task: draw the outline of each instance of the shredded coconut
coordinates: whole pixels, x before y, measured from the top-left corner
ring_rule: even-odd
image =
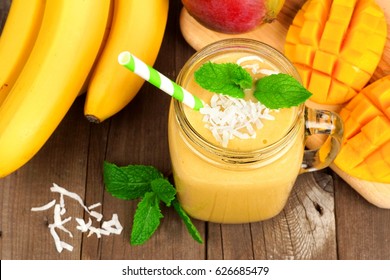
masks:
[[[242,139],[256,138],[256,129],[261,129],[263,126],[262,119],[270,120],[274,120],[274,116],[270,114],[271,110],[259,102],[247,101],[243,99],[239,99],[220,94],[214,94],[210,101],[210,105],[206,104],[203,108],[200,109],[200,113],[204,115],[202,120],[206,123],[205,127],[209,129],[214,137],[223,147],[227,147],[229,141],[235,137]],[[263,59],[254,55],[252,56],[245,56],[240,58],[235,62],[239,65],[246,64],[241,67],[250,69],[253,74],[260,74],[267,75],[276,74],[281,73],[275,70],[261,68],[259,63],[256,62],[264,63]]]
[[[57,250],[60,254],[65,249],[69,251],[73,251],[73,246],[61,240],[56,230],[61,230],[69,235],[73,239],[73,235],[71,231],[65,227],[65,224],[72,220],[72,217],[63,218],[66,212],[64,195],[77,201],[86,212],[98,222],[102,221],[103,215],[97,211],[91,210],[101,206],[101,203],[96,203],[88,207],[84,203],[80,196],[61,187],[54,183],[52,188],[50,190],[55,193],[59,193],[60,195],[59,203],[57,203],[55,199],[45,205],[31,208],[31,211],[44,211],[54,207],[53,219],[53,223],[48,225],[50,233],[52,236]],[[87,224],[82,218],[74,218],[78,224],[75,228],[83,233],[89,231],[88,237],[94,234],[99,238],[103,235],[117,234],[117,235],[121,234],[123,228],[119,222],[117,214],[113,214],[112,219],[108,221],[103,221],[101,228],[98,228],[92,225],[93,223],[92,219],[89,216]]]
[[[47,210],[54,206],[56,202],[55,198],[54,200],[53,200],[45,205],[39,207],[35,207],[31,208],[31,211],[42,211]]]
[[[203,108],[200,109],[200,113],[204,115],[203,120],[207,129],[209,129],[215,138],[223,147],[227,147],[229,141],[235,137],[242,139],[256,138],[256,129],[261,129],[263,126],[261,119],[274,120],[274,116],[270,115],[271,110],[259,102],[248,101],[243,99],[239,99],[224,95],[218,94],[214,94],[211,99],[210,105],[206,104]]]

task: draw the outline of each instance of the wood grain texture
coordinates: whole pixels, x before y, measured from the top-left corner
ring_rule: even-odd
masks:
[[[355,191],[346,183],[338,178],[335,182],[335,198],[335,208],[337,215],[336,223],[337,233],[338,255],[338,259],[351,259],[355,260],[368,259],[376,260],[375,259],[390,260],[390,210],[377,208],[368,202]]]
[[[142,246],[129,246],[129,239],[134,212],[138,201],[126,201],[115,199],[105,191],[102,174],[102,164],[105,160],[121,165],[134,164],[152,164],[169,176],[171,172],[167,140],[167,117],[170,98],[152,86],[145,84],[135,99],[121,112],[99,125],[88,123],[83,115],[84,95],[78,98],[56,131],[42,149],[30,162],[13,174],[0,180],[0,259],[218,259],[390,259],[390,241],[388,235],[390,228],[390,211],[378,208],[368,203],[334,172],[329,169],[299,176],[285,209],[275,218],[263,222],[238,225],[226,225],[193,221],[204,239],[205,244],[199,244],[190,237],[181,221],[172,209],[164,207],[161,226],[150,240]],[[52,221],[52,211],[30,212],[31,207],[40,206],[57,197],[48,190],[53,182],[79,194],[84,199],[86,206],[101,201],[103,216],[108,219],[116,212],[124,228],[122,235],[104,236],[100,239],[73,231],[74,238],[61,237],[74,246],[73,252],[57,253],[47,227]],[[185,62],[194,52],[182,36],[179,26],[181,6],[178,0],[171,2],[168,24],[161,51],[154,66],[173,80]],[[77,204],[68,201],[67,206],[68,214],[73,217],[82,216],[83,212]],[[4,0],[0,0],[0,15],[4,12]]]

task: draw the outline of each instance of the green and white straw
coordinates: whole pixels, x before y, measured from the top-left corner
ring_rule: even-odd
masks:
[[[179,101],[193,109],[198,110],[204,106],[203,101],[186,90],[159,72],[136,57],[128,51],[124,51],[118,55],[118,62],[125,67],[147,81]]]

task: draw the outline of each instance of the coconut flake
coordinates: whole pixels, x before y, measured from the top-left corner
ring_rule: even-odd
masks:
[[[111,233],[115,234],[119,234],[118,235],[122,232],[123,228],[119,221],[118,216],[117,214],[113,214],[112,219],[109,221],[107,221],[103,222],[102,227],[104,229]]]
[[[38,207],[33,207],[32,206],[31,211],[42,211],[47,210],[54,206],[56,202],[56,201],[54,198],[52,201],[42,206]]]
[[[61,217],[66,213],[65,202],[65,196],[69,197],[77,201],[86,212],[98,222],[102,221],[103,215],[97,211],[91,210],[101,206],[101,203],[95,203],[88,207],[85,206],[80,196],[75,193],[70,192],[54,183],[51,189],[52,192],[60,194],[60,202],[57,204],[55,199],[45,205],[31,208],[31,211],[42,211],[50,209],[54,206],[53,223],[48,225],[51,236],[52,234],[56,249],[60,253],[65,249],[69,251],[73,251],[73,246],[61,240],[56,230],[61,230],[68,234],[73,239],[73,233],[63,226],[70,221],[73,217],[68,217],[64,219]],[[82,218],[75,218],[78,225],[76,229],[82,232],[86,232],[89,231],[88,237],[94,234],[99,238],[103,235],[120,234],[123,229],[118,219],[117,214],[113,214],[112,219],[108,221],[103,221],[101,228],[99,228],[92,226],[93,222],[91,218],[88,218],[88,224]]]
[[[91,211],[90,214],[92,217],[96,218],[96,220],[100,222],[102,220],[103,216],[101,213],[95,211]]]
[[[92,234],[96,234],[97,238],[101,238],[102,233],[103,235],[107,235],[107,237],[110,233],[106,230],[101,228],[98,228],[91,226],[89,228],[89,233],[87,237],[90,237]]]
[[[85,223],[84,219],[78,218],[76,218],[77,224],[78,222],[79,226],[75,227],[82,232],[87,232],[90,227],[91,227],[92,223],[92,222],[91,218],[88,219],[88,223]]]
[[[239,99],[224,95],[218,94],[214,94],[211,99],[210,105],[206,104],[203,108],[200,109],[200,113],[204,115],[203,120],[205,123],[205,127],[210,130],[214,137],[223,147],[227,147],[230,140],[236,137],[240,139],[256,138],[256,129],[261,129],[263,126],[262,119],[272,120],[276,119],[271,114],[269,109],[259,102],[247,101],[243,99]]]
[[[53,182],[53,186],[50,190],[53,192],[59,193],[63,195],[67,196],[77,201],[88,213],[90,212],[86,206],[84,205],[83,201],[80,196],[75,193],[69,191],[61,187],[54,183]],[[62,195],[61,197],[63,197]],[[63,204],[64,206],[64,203]]]
[[[101,203],[96,203],[94,204],[89,206],[88,209],[91,210],[101,206]]]

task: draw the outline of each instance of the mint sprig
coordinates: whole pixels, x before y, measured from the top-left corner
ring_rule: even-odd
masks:
[[[238,98],[242,98],[245,96],[244,89],[248,89],[252,87],[252,78],[248,72],[240,66],[236,64],[232,63],[224,63],[220,64],[209,62],[207,62],[200,67],[194,74],[195,80],[201,87],[215,93],[223,94]]]
[[[160,224],[160,220],[163,216],[159,205],[160,201],[157,195],[153,192],[147,192],[142,199],[138,204],[134,217],[133,224],[130,241],[132,245],[141,245],[145,243],[153,234],[157,229]]]
[[[307,100],[312,94],[301,85],[296,79],[289,75],[281,73],[263,77],[254,82],[250,74],[244,68],[237,64],[233,63],[225,63],[219,64],[210,62],[206,62],[194,73],[195,81],[203,88],[211,92],[226,95],[237,98],[245,98],[244,89],[250,89],[255,84],[254,97],[261,103],[270,109],[275,109],[288,108],[299,105]]]
[[[279,73],[281,74],[273,74],[262,78],[257,81],[255,90],[254,95],[260,102],[268,108],[273,109],[288,108],[293,106],[297,106],[302,103],[306,101],[312,94],[301,85],[296,79],[291,76],[287,74]]]
[[[163,175],[159,170],[152,166],[138,165],[131,165],[120,167],[114,164],[105,161],[103,167],[103,173],[106,190],[113,196],[120,199],[129,200],[141,198],[134,215],[133,223],[130,240],[130,245],[143,245],[154,233],[160,224],[162,216],[160,205],[162,201],[168,207],[172,205],[183,221],[187,229],[193,238],[199,243],[203,243],[202,238],[190,218],[181,207],[176,198],[176,190],[172,184]]]

